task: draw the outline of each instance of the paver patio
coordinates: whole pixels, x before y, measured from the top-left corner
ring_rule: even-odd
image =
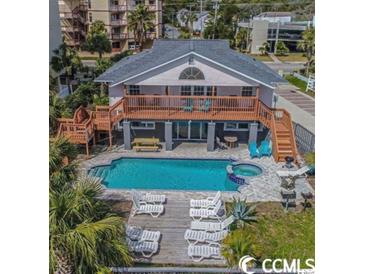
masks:
[[[241,187],[235,192],[223,192],[223,200],[230,200],[235,196],[243,199],[247,198],[247,202],[281,201],[280,190],[280,180],[276,173],[277,169],[282,169],[283,163],[276,163],[272,157],[264,157],[260,159],[255,158],[251,160],[246,145],[240,144],[238,147],[227,150],[208,152],[205,143],[182,143],[172,151],[165,151],[163,147],[160,152],[136,152],[132,150],[124,150],[123,146],[114,147],[110,152],[101,153],[95,157],[81,163],[81,170],[84,174],[92,167],[100,165],[108,165],[113,160],[123,157],[176,158],[197,158],[202,159],[206,158],[213,159],[227,159],[234,157],[242,161],[250,161],[256,163],[262,167],[264,172],[261,176],[251,178],[249,184]],[[199,198],[215,193],[211,191],[176,191],[162,190],[172,199],[182,199]],[[119,189],[107,189],[104,194],[105,198],[112,199],[131,199],[129,190]],[[296,191],[299,195],[302,192],[314,191],[305,179],[298,179],[296,182]],[[151,192],[162,192],[160,191],[148,190]],[[302,199],[298,194],[298,200]]]

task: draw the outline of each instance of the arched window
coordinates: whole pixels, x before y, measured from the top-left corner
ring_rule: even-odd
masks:
[[[203,73],[202,72],[202,71],[195,67],[189,67],[185,69],[184,69],[181,73],[179,77],[180,80],[184,79],[193,80],[204,80],[205,78]]]

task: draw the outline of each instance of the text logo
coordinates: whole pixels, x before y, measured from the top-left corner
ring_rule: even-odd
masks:
[[[245,256],[243,256],[239,261],[239,267],[244,273],[248,274],[252,274],[255,272],[249,271],[247,270],[249,262],[254,261],[256,260],[252,257],[247,255]]]

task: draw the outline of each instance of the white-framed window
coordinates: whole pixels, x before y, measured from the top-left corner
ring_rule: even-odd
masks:
[[[181,86],[181,96],[190,96],[191,94],[191,90],[192,90],[191,86]]]
[[[224,131],[249,131],[249,129],[251,122],[225,122],[224,125]],[[262,131],[263,129],[263,124],[258,122],[258,131]]]
[[[194,90],[193,95],[198,96],[204,96],[204,86],[194,86]]]
[[[140,86],[138,85],[129,85],[128,87],[129,95],[139,95],[140,93]]]
[[[243,86],[242,89],[242,96],[254,96],[254,87],[250,86]]]
[[[137,129],[150,130],[154,130],[155,128],[155,122],[145,121],[133,121],[135,122],[131,122],[131,129]]]
[[[207,86],[206,89],[206,95],[208,96],[212,96],[213,94],[213,86]]]

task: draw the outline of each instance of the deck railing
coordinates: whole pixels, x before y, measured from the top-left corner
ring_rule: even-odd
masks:
[[[59,119],[60,125],[59,134],[71,139],[72,143],[87,144],[94,136],[94,130],[109,131],[111,145],[111,132],[114,125],[123,119],[136,120],[183,120],[228,121],[259,121],[264,125],[271,130],[272,138],[272,146],[274,158],[278,161],[280,156],[277,136],[282,129],[285,132],[289,131],[293,155],[297,155],[297,150],[291,118],[289,113],[283,109],[273,109],[268,107],[259,100],[258,96],[243,97],[241,96],[186,96],[164,95],[127,95],[111,106],[96,106],[95,111],[87,111],[85,108],[81,107],[76,111],[73,119]]]
[[[154,96],[146,95],[128,95],[124,97],[124,106],[123,110],[126,118],[143,119],[185,119],[198,120],[202,119],[209,120],[219,120],[240,119],[253,120],[257,117],[256,113],[258,104],[258,98],[253,96],[252,97],[230,96],[195,96],[153,95]]]
[[[63,118],[58,120],[60,124],[59,131],[59,133],[62,133],[63,137],[70,139],[73,143],[84,144],[88,142],[93,135],[93,124],[91,116],[85,123],[80,123],[78,124],[74,123],[74,119],[67,119]]]
[[[273,110],[275,121],[279,121],[289,130],[290,134],[290,140],[292,144],[295,156],[296,155],[298,154],[294,131],[292,121],[290,113],[287,110],[283,109],[275,109]]]

